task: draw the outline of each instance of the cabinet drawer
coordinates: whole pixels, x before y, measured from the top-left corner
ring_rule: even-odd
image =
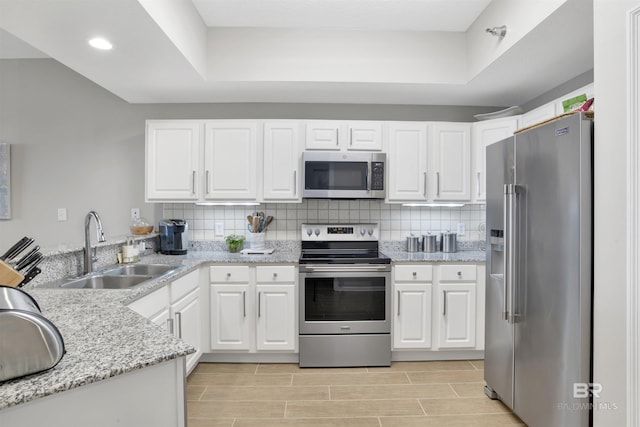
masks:
[[[196,270],[184,276],[179,278],[171,283],[171,287],[170,294],[172,303],[178,300],[192,291],[198,288],[199,284],[199,270]]]
[[[210,269],[210,282],[215,283],[232,283],[249,282],[249,266],[212,266]]]
[[[476,281],[476,265],[444,265],[440,267],[440,280],[453,282],[460,281]]]
[[[432,265],[395,265],[395,281],[413,281],[428,282],[432,281]]]
[[[290,282],[288,283],[295,282],[295,275],[296,271],[294,266],[257,266],[256,269],[256,280],[258,283],[265,282],[269,283]]]

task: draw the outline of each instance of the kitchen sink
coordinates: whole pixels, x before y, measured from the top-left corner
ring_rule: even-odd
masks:
[[[140,275],[157,277],[175,269],[177,267],[161,264],[133,264],[129,265],[119,266],[112,269],[105,270],[102,274],[110,276],[123,276]]]
[[[59,286],[63,288],[104,289],[128,289],[152,278],[152,276],[144,275],[115,275],[97,274],[83,277],[64,282]]]
[[[172,272],[179,267],[163,264],[131,264],[105,268],[107,269],[76,278],[64,279],[53,282],[45,287],[49,287],[69,289],[129,289],[149,280],[159,278]]]

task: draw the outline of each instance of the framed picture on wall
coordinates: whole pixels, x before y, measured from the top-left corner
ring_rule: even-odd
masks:
[[[10,144],[6,143],[0,143],[0,219],[11,219],[10,200]]]

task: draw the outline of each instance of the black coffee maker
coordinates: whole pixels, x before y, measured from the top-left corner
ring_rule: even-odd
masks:
[[[160,253],[164,254],[173,255],[183,255],[187,253],[188,246],[189,242],[188,237],[188,225],[185,220],[179,219],[164,219],[159,222]]]

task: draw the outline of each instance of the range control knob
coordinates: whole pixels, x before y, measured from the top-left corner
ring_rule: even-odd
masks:
[[[372,236],[374,231],[371,227],[367,232],[368,232],[369,236]]]
[[[314,232],[316,236],[319,236],[320,232],[320,229],[318,228],[316,228]]]
[[[364,228],[361,228],[360,231],[360,235],[363,236],[365,235],[366,231]]]
[[[312,229],[306,229],[306,232],[308,236],[311,236],[312,232],[313,233]]]

